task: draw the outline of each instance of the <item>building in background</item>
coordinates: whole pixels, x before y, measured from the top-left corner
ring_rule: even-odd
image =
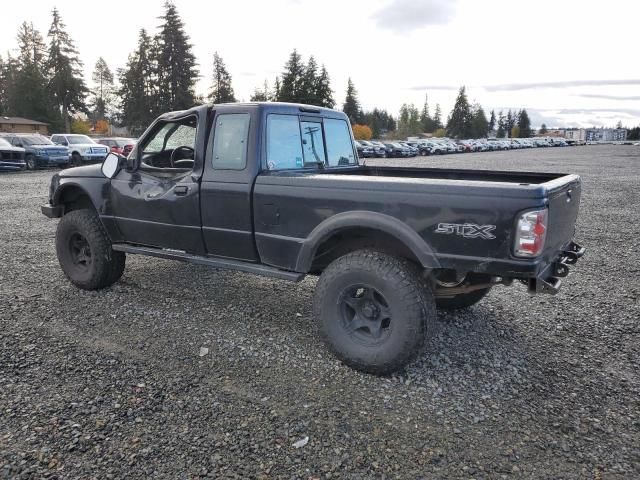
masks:
[[[592,128],[582,129],[573,128],[573,129],[564,129],[564,139],[580,142],[616,142],[625,141],[627,136],[627,129],[605,128]]]
[[[19,117],[12,117],[0,116],[0,132],[11,133],[38,133],[44,135],[48,135],[48,124],[46,123]]]

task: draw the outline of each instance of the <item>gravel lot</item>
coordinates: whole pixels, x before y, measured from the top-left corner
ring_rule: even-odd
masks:
[[[373,161],[368,163],[570,172],[583,175],[583,196],[576,240],[589,248],[557,296],[528,296],[523,286],[496,287],[481,304],[456,315],[442,313],[426,353],[401,375],[385,379],[361,374],[339,364],[320,344],[310,308],[315,279],[297,284],[131,255],[123,279],[111,289],[93,293],[76,290],[63,276],[54,253],[55,223],[40,214],[52,171],[0,175],[0,478],[327,478],[369,479],[374,478],[638,478],[640,474],[639,221],[640,148],[629,146],[590,146]],[[293,442],[309,437],[307,445],[295,449]]]

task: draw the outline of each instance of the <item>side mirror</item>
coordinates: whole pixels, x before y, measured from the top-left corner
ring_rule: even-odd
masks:
[[[108,154],[103,162],[101,169],[104,176],[110,179],[116,175],[120,169],[122,164],[123,157],[122,157],[112,152]]]

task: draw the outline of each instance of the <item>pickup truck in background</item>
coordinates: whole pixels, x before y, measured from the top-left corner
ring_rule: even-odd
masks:
[[[147,129],[127,159],[111,152],[102,164],[67,169],[52,177],[48,204],[41,206],[44,215],[59,219],[55,246],[62,270],[73,284],[84,289],[101,289],[114,283],[123,275],[126,254],[140,254],[299,281],[306,275],[319,276],[315,289],[313,309],[328,347],[346,364],[369,373],[386,374],[402,368],[419,354],[436,314],[436,308],[466,308],[478,302],[497,284],[523,283],[531,293],[556,293],[569,269],[585,252],[573,239],[581,191],[580,177],[568,174],[370,166],[360,165],[349,122],[342,112],[305,105],[274,103],[238,103],[203,106],[162,115]]]

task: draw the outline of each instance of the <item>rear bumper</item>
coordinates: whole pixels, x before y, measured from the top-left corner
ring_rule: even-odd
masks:
[[[49,204],[44,204],[46,205],[41,205],[41,212],[46,216],[50,218],[58,218],[62,217],[63,213],[63,207],[61,206],[56,206]]]
[[[584,254],[586,249],[572,241],[556,258],[556,259],[545,268],[535,277],[528,280],[528,289],[530,293],[534,294],[538,293],[557,294],[562,284],[562,279],[568,275],[570,265],[574,265]]]

